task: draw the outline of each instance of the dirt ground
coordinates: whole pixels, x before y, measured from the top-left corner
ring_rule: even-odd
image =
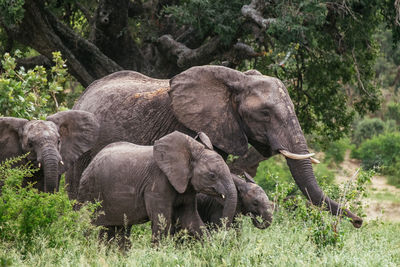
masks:
[[[368,186],[369,194],[366,200],[366,209],[367,221],[373,220],[379,218],[385,221],[400,222],[400,189],[388,184],[385,177],[377,175],[371,179],[371,184]],[[347,151],[344,162],[341,164],[335,179],[338,183],[342,183],[351,179],[360,167],[360,161],[349,158],[350,151]]]

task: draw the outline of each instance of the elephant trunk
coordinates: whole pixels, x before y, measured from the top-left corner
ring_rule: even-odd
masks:
[[[223,218],[227,218],[227,226],[228,226],[232,223],[234,216],[236,212],[237,204],[237,191],[234,183],[232,179],[229,179],[229,180],[225,186],[226,192],[225,200],[224,205],[223,212],[222,214]]]
[[[267,212],[261,216],[262,220],[261,222],[253,215],[251,214],[250,216],[253,224],[256,228],[261,229],[265,229],[269,227],[271,225],[272,221],[272,213]]]
[[[42,151],[42,158],[44,177],[44,191],[52,193],[58,189],[59,168],[60,156],[56,148],[50,147],[45,147]]]
[[[361,227],[363,220],[348,210],[346,209],[342,209],[337,202],[334,201],[325,195],[319,186],[314,175],[310,159],[296,160],[287,158],[287,162],[292,175],[296,183],[302,192],[312,203],[312,204],[320,206],[324,201],[327,205],[327,207],[333,215],[339,215],[343,214],[351,219],[353,225],[357,228]],[[304,154],[308,153],[308,151],[303,151],[299,154]]]

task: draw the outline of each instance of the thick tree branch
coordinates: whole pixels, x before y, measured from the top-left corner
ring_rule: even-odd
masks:
[[[270,24],[275,22],[277,20],[273,18],[264,19],[262,15],[262,12],[266,5],[265,1],[261,0],[252,0],[252,2],[248,5],[244,5],[241,10],[242,15],[246,18],[252,21],[256,24],[263,29],[266,29]]]
[[[52,58],[52,52],[56,51],[60,51],[67,62],[68,67],[71,72],[83,86],[87,86],[94,80],[121,69],[121,67],[102,53],[97,47],[80,36],[59,21],[40,4],[42,3],[32,0],[26,0],[24,6],[25,11],[24,18],[18,27],[7,27],[7,25],[3,25],[9,35],[13,38],[21,43],[31,47],[47,58]]]
[[[168,54],[170,58],[173,57],[177,58],[176,62],[178,67],[184,69],[197,65],[203,65],[208,63],[213,60],[218,50],[221,43],[219,37],[214,37],[208,40],[206,43],[195,49],[191,49],[185,46],[185,45],[174,40],[171,35],[162,35],[158,40],[159,45],[160,49]]]

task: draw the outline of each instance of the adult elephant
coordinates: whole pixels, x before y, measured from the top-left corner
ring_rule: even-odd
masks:
[[[29,120],[11,117],[0,117],[0,162],[13,157],[20,156],[29,152],[27,158],[20,163],[23,164],[28,160],[39,167],[39,171],[32,177],[25,179],[24,183],[31,182],[35,182],[35,187],[41,191],[48,192],[53,192],[58,189],[59,177],[78,157],[91,148],[97,138],[99,126],[93,114],[83,111],[63,111],[47,117],[47,120]]]
[[[95,149],[82,157],[68,175],[70,186],[70,196],[76,196],[80,176],[88,161],[105,145],[117,141],[127,141],[138,144],[148,145],[174,130],[178,130],[192,136],[201,131],[207,134],[218,152],[225,157],[227,154],[240,155],[246,154],[249,142],[266,158],[282,152],[285,155],[293,178],[305,196],[315,204],[320,205],[325,202],[333,215],[343,213],[350,218],[355,227],[360,227],[363,220],[346,209],[341,209],[337,203],[326,196],[317,184],[311,164],[309,151],[288,92],[283,83],[278,79],[263,75],[254,69],[244,73],[221,66],[199,66],[188,69],[170,80],[153,79],[132,71],[120,71],[93,82],[85,91],[75,105],[74,109],[92,112],[100,122],[101,132]]]

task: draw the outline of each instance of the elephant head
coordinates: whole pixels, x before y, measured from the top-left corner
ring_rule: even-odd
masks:
[[[232,177],[236,186],[238,193],[239,202],[241,206],[239,210],[244,214],[250,216],[251,219],[254,226],[260,229],[265,229],[269,227],[272,221],[274,205],[268,198],[265,192],[261,187],[257,185],[251,176],[244,172],[245,177],[245,181],[232,173]],[[262,221],[260,222],[257,217],[261,217]]]
[[[185,192],[190,184],[196,192],[219,196],[224,199],[223,217],[228,217],[228,225],[232,222],[237,203],[237,194],[235,186],[231,177],[229,169],[222,157],[217,153],[207,148],[202,144],[190,137],[177,131],[176,131],[158,140],[154,144],[153,154],[155,160],[159,167],[165,174],[176,191],[181,194]]]
[[[59,175],[65,171],[82,154],[91,148],[97,138],[99,126],[92,113],[81,111],[63,111],[50,116],[45,121],[41,120],[29,120],[10,117],[4,117],[0,118],[0,158],[0,162],[6,159],[24,154],[29,152],[28,159],[29,160],[43,170],[44,178],[44,188],[39,188],[46,192],[53,192],[58,189],[58,185]]]
[[[249,142],[266,158],[279,153],[284,154],[293,177],[303,194],[315,204],[320,206],[324,201],[332,213],[337,215],[342,213],[349,217],[355,227],[361,227],[362,219],[349,211],[340,207],[338,203],[325,196],[316,181],[314,174],[306,141],[294,110],[294,106],[287,90],[279,79],[263,75],[254,70],[243,73],[232,69],[220,66],[201,66],[191,68],[172,78],[170,82],[171,88],[169,92],[173,111],[178,120],[191,130],[205,132],[210,138],[214,146],[228,154],[241,155],[247,152]]]

